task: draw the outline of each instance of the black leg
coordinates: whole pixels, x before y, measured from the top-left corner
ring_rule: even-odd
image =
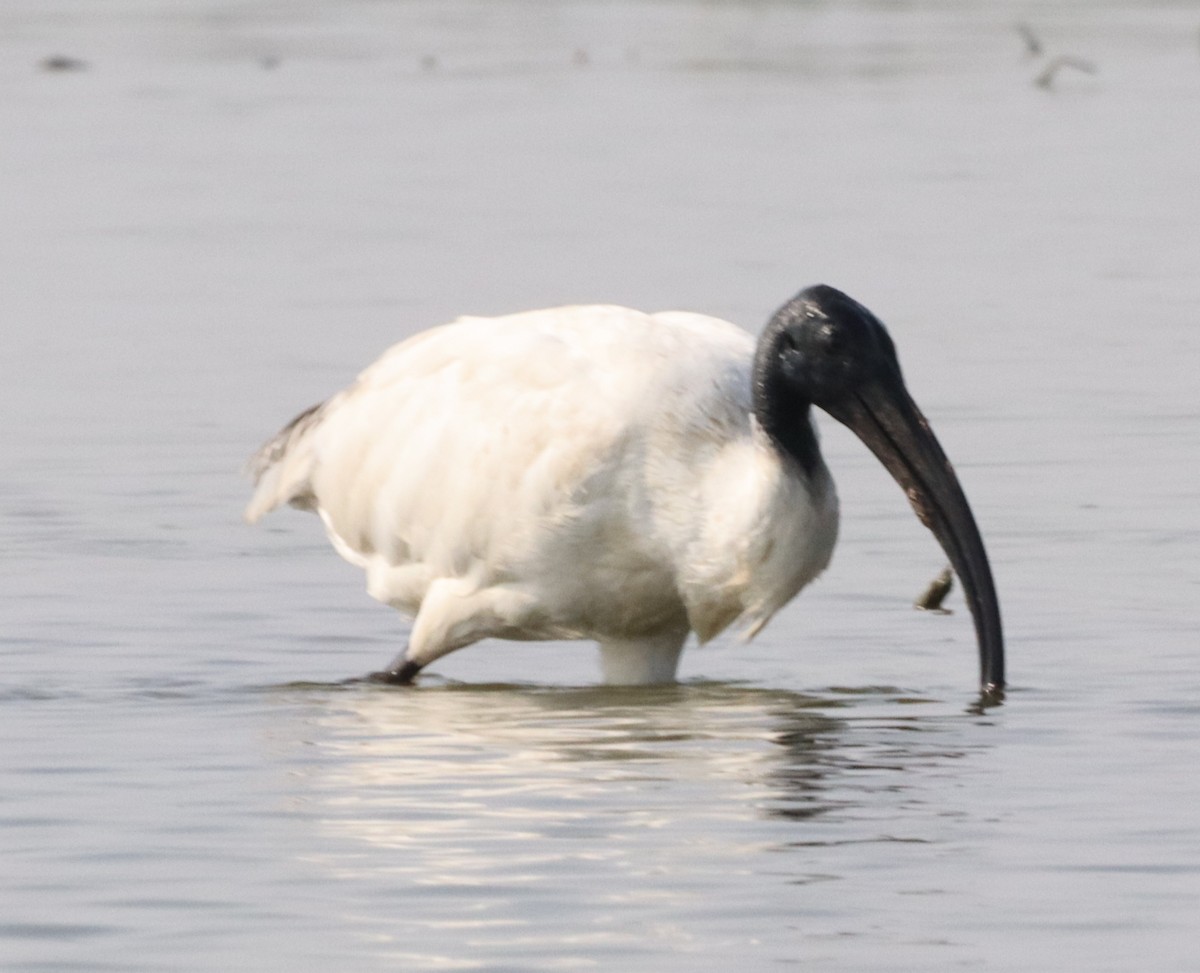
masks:
[[[406,659],[401,655],[390,664],[385,670],[371,673],[367,676],[367,681],[397,685],[411,685],[422,667],[420,664]]]

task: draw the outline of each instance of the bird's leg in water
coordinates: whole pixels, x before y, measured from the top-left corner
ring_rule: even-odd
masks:
[[[407,649],[392,661],[386,669],[371,673],[366,677],[368,681],[373,682],[397,685],[412,685],[416,676],[422,668],[421,664],[407,658]]]
[[[607,685],[657,685],[675,682],[679,658],[689,630],[683,626],[679,630],[629,641],[606,639],[600,643],[602,672]]]

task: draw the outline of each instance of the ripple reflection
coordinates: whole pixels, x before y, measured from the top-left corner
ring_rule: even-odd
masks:
[[[672,929],[674,950],[699,953],[746,926],[746,911],[789,912],[785,929],[801,906],[771,892],[839,880],[860,865],[853,847],[872,844],[870,868],[946,837],[947,824],[972,813],[945,800],[945,778],[961,773],[964,756],[987,745],[971,732],[972,718],[937,701],[912,699],[895,690],[834,691],[813,695],[723,683],[697,683],[665,688],[568,690],[506,685],[426,685],[413,692],[367,687],[286,687],[278,696],[303,714],[289,767],[297,779],[297,800],[324,839],[317,859],[339,881],[364,885],[358,922],[387,902],[378,941],[411,968],[444,968],[465,944],[537,969],[539,957],[629,960],[646,950],[646,928]]]

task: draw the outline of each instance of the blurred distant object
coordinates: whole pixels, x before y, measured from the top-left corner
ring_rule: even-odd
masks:
[[[1035,85],[1048,90],[1052,88],[1056,77],[1061,69],[1070,68],[1092,75],[1097,74],[1097,68],[1093,63],[1082,59],[1070,56],[1060,56],[1051,60],[1042,71],[1034,80]]]
[[[1014,28],[1024,41],[1026,46],[1026,52],[1029,57],[1039,57],[1043,52],[1043,47],[1040,40],[1030,25],[1022,22],[1014,25]]]
[[[1090,75],[1098,73],[1097,65],[1084,59],[1068,55],[1060,55],[1049,60],[1033,80],[1035,85],[1046,90],[1051,90],[1060,71],[1064,68],[1071,68]],[[1045,52],[1045,48],[1039,36],[1028,23],[1020,22],[1013,25],[1015,30],[1024,41],[1026,57],[1030,59],[1040,59]]]
[[[40,69],[47,71],[60,72],[79,71],[88,70],[89,63],[81,59],[63,55],[52,55],[46,57],[39,62]]]

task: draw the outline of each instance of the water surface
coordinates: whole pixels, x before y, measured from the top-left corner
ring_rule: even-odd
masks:
[[[15,0],[0,10],[0,408],[2,415],[0,646],[0,952],[5,970],[626,970],[1195,969],[1200,896],[1198,595],[1200,427],[1195,130],[1200,102],[1200,13],[1192,3],[404,3],[267,4],[128,0],[97,7]],[[312,517],[285,511],[254,531],[241,525],[243,458],[294,413],[334,391],[391,342],[451,316],[593,300],[720,313],[755,331],[792,292],[819,280],[847,289],[890,324],[911,387],[959,469],[991,551],[1008,629],[1012,689],[1003,708],[973,711],[974,635],[958,595],[948,617],[908,609],[943,559],[888,477],[849,434],[827,426],[823,442],[843,500],[843,535],[832,568],[749,646],[730,640],[685,654],[679,688],[620,692],[598,687],[587,645],[484,645],[440,661],[417,692],[342,683],[393,656],[405,623],[366,598],[359,575],[329,552]],[[1032,82],[1058,52],[1091,60],[1097,73],[1063,70],[1048,91]],[[1027,54],[1015,22],[1031,23],[1047,52]],[[43,66],[55,54],[80,60],[78,71]]]

